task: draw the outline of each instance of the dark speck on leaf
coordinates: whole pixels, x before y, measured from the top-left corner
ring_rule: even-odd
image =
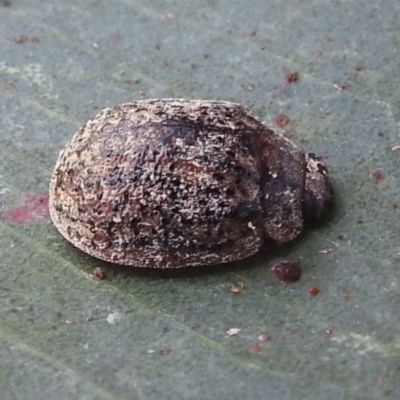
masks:
[[[295,82],[299,80],[299,72],[296,71],[296,72],[287,73],[285,76],[285,82],[288,84]]]
[[[295,282],[299,280],[301,276],[302,270],[298,262],[280,261],[272,267],[272,269],[279,280],[286,283],[291,283]]]
[[[280,126],[278,127],[283,127],[289,124],[290,122],[290,118],[285,115],[278,115],[275,119],[274,121],[276,125]]]

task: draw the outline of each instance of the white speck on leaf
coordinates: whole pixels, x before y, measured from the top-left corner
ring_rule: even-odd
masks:
[[[235,336],[241,332],[241,329],[239,328],[232,328],[228,329],[226,333],[230,336]]]
[[[123,315],[122,314],[118,312],[113,312],[115,313],[110,313],[107,317],[107,322],[110,324],[117,324],[123,319]]]
[[[329,254],[334,251],[334,249],[329,247],[327,248],[326,248],[318,250],[318,253],[321,254]]]

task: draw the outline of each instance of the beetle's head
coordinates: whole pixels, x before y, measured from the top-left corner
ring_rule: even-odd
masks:
[[[312,153],[305,154],[306,160],[306,168],[305,187],[302,200],[303,206],[303,217],[306,223],[315,222],[331,207],[333,194],[332,187],[326,166]]]

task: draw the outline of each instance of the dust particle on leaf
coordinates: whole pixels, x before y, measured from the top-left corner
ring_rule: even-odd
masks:
[[[265,342],[269,340],[270,340],[270,336],[269,336],[266,334],[261,334],[256,338],[261,342]]]
[[[166,355],[170,354],[172,350],[170,349],[161,349],[159,352],[160,355]]]
[[[112,39],[115,40],[120,40],[120,38],[121,38],[119,33],[115,33],[112,35]]]
[[[262,349],[259,345],[255,345],[251,347],[250,350],[253,353],[259,353],[263,350]]]
[[[299,72],[295,71],[296,72],[287,73],[285,76],[285,82],[288,84],[295,82],[299,80]]]
[[[229,292],[232,294],[238,294],[242,292],[245,287],[244,282],[240,281],[239,281],[234,285],[232,285]]]
[[[326,247],[328,248],[325,248],[318,250],[318,254],[329,254],[333,252],[334,250],[334,249],[330,247]]]
[[[171,12],[166,14],[167,19],[172,20],[176,19],[178,18],[178,14]]]
[[[311,287],[311,289],[310,287],[308,291],[309,293],[309,294],[314,296],[318,294],[319,294],[320,290],[316,287]]]
[[[343,91],[343,90],[347,89],[347,85],[343,83],[336,83],[332,86],[335,86],[333,87],[339,91]]]
[[[284,127],[290,123],[290,118],[288,116],[281,114],[277,116],[274,121],[276,125],[278,125],[280,127]]]
[[[275,274],[279,280],[286,283],[290,283],[295,282],[299,280],[301,276],[302,270],[298,262],[280,261],[273,266],[272,269]]]
[[[229,335],[227,336],[234,336],[238,335],[241,331],[241,329],[239,328],[232,328],[228,329],[226,333]]]
[[[118,312],[113,312],[115,313],[110,313],[107,317],[106,321],[110,324],[114,324],[113,325],[117,324],[123,319],[123,315],[122,314]]]
[[[29,40],[28,36],[24,35],[18,35],[13,38],[13,41],[17,44],[21,44],[25,43]]]
[[[316,54],[314,55],[318,57],[321,56],[323,54],[321,50],[316,50],[314,54]]]
[[[380,170],[376,170],[376,171],[371,173],[370,176],[372,182],[376,184],[377,183],[384,180],[385,178],[385,177],[384,173]]]
[[[106,273],[100,268],[98,267],[93,271],[92,276],[92,277],[99,280],[103,280],[107,278],[107,277]]]

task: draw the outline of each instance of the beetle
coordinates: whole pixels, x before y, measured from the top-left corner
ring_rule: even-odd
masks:
[[[174,268],[225,263],[251,256],[272,240],[277,243],[285,243],[295,239],[309,222],[319,219],[328,210],[332,200],[332,187],[326,166],[313,154],[303,152],[288,139],[269,128],[246,108],[238,104],[225,101],[174,99],[151,99],[131,102],[104,109],[77,132],[59,155],[51,178],[49,204],[51,219],[61,234],[76,247],[97,258],[119,264],[149,268]]]

